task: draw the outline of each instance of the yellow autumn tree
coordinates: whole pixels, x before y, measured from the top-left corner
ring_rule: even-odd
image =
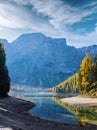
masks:
[[[81,64],[80,67],[81,81],[81,85],[84,91],[85,89],[86,91],[86,89],[89,85],[88,79],[88,75],[93,65],[93,61],[90,55],[88,53],[84,59],[83,59]]]

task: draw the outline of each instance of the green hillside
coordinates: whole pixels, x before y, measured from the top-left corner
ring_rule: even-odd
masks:
[[[78,92],[77,82],[78,80],[78,73],[75,74],[69,78],[58,85],[53,88],[52,89],[53,92],[60,93],[65,93]]]
[[[85,96],[97,97],[97,55],[94,55],[96,56],[92,58],[90,55],[86,55],[84,59],[83,58],[81,65],[80,63],[80,68],[77,73],[70,77],[66,80],[61,83],[53,88],[52,89],[53,92],[56,93],[76,93],[76,92]]]

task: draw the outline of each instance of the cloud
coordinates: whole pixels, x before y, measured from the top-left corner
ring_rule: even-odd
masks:
[[[97,2],[92,2],[84,6],[83,7],[83,8],[72,7],[69,5],[65,3],[64,3],[60,0],[47,0],[49,1],[45,0],[29,0],[31,1],[27,0],[14,0],[14,1],[18,3],[16,4],[30,5],[28,4],[32,5],[32,8],[38,13],[44,16],[44,17],[47,16],[48,18],[49,23],[55,27],[57,30],[57,28],[61,28],[70,26],[75,23],[82,21],[86,16],[88,16],[96,11],[97,11],[97,10],[96,6],[94,9],[94,7],[97,3]],[[89,9],[87,9],[87,7],[92,7]]]
[[[10,41],[14,40],[15,38],[24,33],[41,32],[47,35],[52,36],[56,36],[54,35],[58,36],[58,32],[44,19],[35,14],[32,10],[32,13],[29,9],[22,6],[18,6],[15,4],[13,3],[3,2],[1,3],[0,4],[0,37],[5,38],[6,38]]]
[[[80,47],[93,45],[93,44],[97,45],[97,26],[96,29],[92,32],[85,35],[81,35],[77,34],[76,35],[71,32],[68,32],[67,39],[67,41],[69,45],[73,45],[78,48]]]
[[[29,25],[28,24],[30,25],[30,21],[29,23],[30,20],[30,17],[28,13],[27,14],[27,10],[25,10],[22,8],[17,7],[17,6],[6,3],[7,4],[3,3],[0,3],[0,26],[4,28],[15,28],[13,29],[21,28],[25,28]]]
[[[84,4],[84,8],[91,7],[93,7],[97,5],[97,1],[91,1],[91,2],[85,5]]]
[[[23,33],[36,32],[41,32],[47,35],[54,37],[66,37],[67,39],[68,44],[77,46],[77,47],[86,45],[87,46],[91,40],[94,44],[97,40],[97,37],[93,38],[97,32],[96,30],[97,30],[95,26],[95,32],[88,33],[84,36],[80,34],[76,34],[71,30],[71,26],[76,23],[85,22],[85,18],[91,15],[96,12],[97,12],[97,2],[95,1],[92,2],[84,5],[79,8],[78,7],[74,7],[66,3],[61,0],[16,0],[7,0],[7,2],[4,2],[0,3],[0,32],[2,35],[3,37],[4,33],[6,33],[5,36],[12,40],[14,38],[18,36]],[[10,37],[8,33],[12,34],[12,32],[14,33],[13,38]],[[91,17],[90,20],[92,20]]]

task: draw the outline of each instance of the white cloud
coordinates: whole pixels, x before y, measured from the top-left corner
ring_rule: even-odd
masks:
[[[4,2],[6,3],[0,3],[0,37],[6,38],[10,41],[14,40],[15,38],[21,34],[25,33],[38,32],[42,32],[46,34],[50,33],[50,29],[55,35],[55,32],[54,32],[52,27],[47,23],[45,23],[42,19],[41,22],[39,21],[38,17],[34,15],[32,11],[32,13],[27,9],[21,6],[19,6],[12,4],[8,3]]]
[[[97,5],[97,1],[90,1],[92,2],[83,6],[85,8],[89,7],[93,7]]]
[[[92,32],[87,34],[88,35],[82,35],[76,34],[76,35],[72,33],[68,32],[67,39],[67,41],[69,45],[73,45],[77,47],[77,48],[85,46],[89,46],[95,44],[97,45],[97,29],[96,27],[95,31]]]
[[[22,14],[22,10],[15,6],[11,6],[10,4],[6,4],[2,3],[1,5],[0,3],[0,26],[4,28],[4,27],[7,28],[24,28],[26,26],[27,22]],[[26,11],[25,14],[26,16]]]
[[[37,13],[39,13],[43,15],[43,16],[47,16],[50,18],[48,19],[50,24],[51,24],[56,28],[62,28],[63,26],[68,27],[66,26],[70,26],[75,23],[82,21],[84,17],[88,16],[93,13],[95,12],[93,11],[97,11],[97,10],[96,6],[94,9],[92,6],[95,6],[93,5],[97,4],[97,2],[92,2],[90,5],[90,3],[86,6],[85,6],[82,8],[76,8],[69,6],[71,5],[65,4],[60,0],[47,0],[49,1],[45,0],[13,0],[19,4],[24,4],[22,5],[31,4],[35,11],[36,9]],[[90,8],[89,10],[87,9],[86,9],[87,6],[91,6],[91,10]]]
[[[9,4],[5,2],[5,3],[0,4],[0,30],[1,36],[6,36],[11,40],[13,40],[14,39],[9,36],[9,32],[11,35],[13,31],[13,36],[14,38],[23,33],[34,32],[41,32],[47,35],[54,37],[66,37],[68,42],[68,44],[78,46],[76,47],[81,46],[88,45],[91,40],[93,42],[89,44],[95,43],[97,40],[96,36],[97,32],[95,27],[95,31],[91,33],[84,36],[72,33],[71,31],[70,33],[70,28],[72,24],[83,21],[83,17],[84,18],[90,15],[95,12],[97,12],[97,2],[92,2],[80,8],[74,7],[69,6],[71,5],[65,4],[60,0],[16,0],[8,0],[6,1],[10,1]],[[32,5],[32,11],[26,8],[26,6],[30,5],[30,8]],[[18,4],[12,4],[13,1],[17,3]],[[90,9],[87,9],[87,7],[90,7]],[[43,20],[46,18],[46,21]],[[6,33],[5,35],[3,34]],[[39,19],[38,17],[39,15]]]

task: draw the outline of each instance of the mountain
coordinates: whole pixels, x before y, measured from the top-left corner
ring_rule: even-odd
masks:
[[[80,48],[77,49],[80,54],[81,57],[85,56],[86,54],[90,54],[91,56],[95,56],[93,55],[97,54],[97,45],[93,45],[91,46]]]
[[[7,49],[9,48],[9,43],[6,39],[2,39],[2,41],[6,50]]]
[[[9,63],[11,58],[12,58],[11,47],[10,48],[11,44],[5,39],[2,39],[2,43],[3,42],[6,54],[6,59],[7,61],[5,62]]]
[[[85,55],[88,52],[93,55],[97,53],[97,45],[85,48],[81,48],[77,49],[76,48],[72,46],[68,46],[66,43],[66,39],[64,38],[54,38],[48,37],[40,33],[33,33],[31,34],[24,34],[19,37],[18,38],[7,46],[6,42],[4,41],[5,48],[7,49],[7,64],[9,72],[10,78],[11,76],[11,81],[18,84],[31,86],[34,87],[44,87],[42,88],[52,87],[58,84],[66,79],[77,71],[79,67],[81,61]]]

